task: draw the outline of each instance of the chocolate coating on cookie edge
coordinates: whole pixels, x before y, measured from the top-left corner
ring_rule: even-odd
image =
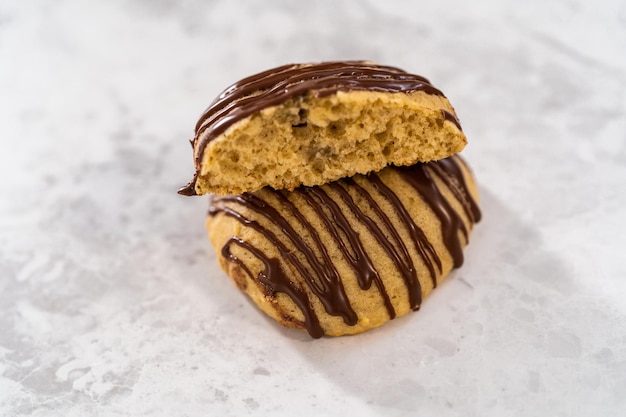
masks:
[[[196,171],[191,182],[179,190],[179,194],[190,196],[196,194],[195,185],[199,172],[203,154],[208,144],[235,123],[265,108],[280,104],[291,98],[311,94],[317,97],[324,97],[340,91],[373,91],[391,93],[406,93],[420,91],[434,95],[443,96],[442,92],[431,85],[426,78],[406,72],[394,67],[378,65],[364,61],[338,61],[313,64],[292,64],[279,67],[245,78],[224,90],[207,108],[196,124],[193,145],[196,149],[194,161]],[[442,109],[445,120],[452,121],[460,130],[460,124],[454,115]]]
[[[404,280],[411,309],[418,310],[422,302],[422,288],[407,245],[387,213],[381,207],[372,194],[353,179],[348,178],[327,185],[333,192],[332,196],[322,187],[300,187],[295,190],[315,212],[341,252],[344,259],[352,268],[360,288],[367,291],[374,284],[381,296],[390,319],[396,315],[379,272],[365,250],[360,237],[348,220],[340,205],[344,205],[369,232],[389,257]],[[212,197],[209,215],[222,213],[259,232],[276,248],[285,262],[291,264],[301,275],[314,296],[318,298],[328,314],[341,317],[347,325],[354,326],[359,320],[345,292],[342,280],[318,232],[289,199],[286,192],[268,189],[282,205],[282,210],[253,194],[246,193],[236,196]],[[472,225],[480,220],[481,213],[466,184],[461,166],[464,162],[458,155],[434,162],[417,164],[410,167],[394,168],[402,177],[429,206],[440,222],[444,245],[452,257],[454,267],[459,267],[464,262],[459,232],[467,239],[468,231],[459,213],[454,210],[433,179],[436,175],[451,192]],[[312,337],[320,338],[324,332],[306,294],[289,277],[283,269],[279,260],[268,256],[249,242],[233,237],[220,249],[223,257],[238,265],[254,280],[263,284],[269,294],[280,292],[287,294],[303,313],[305,327]],[[382,199],[391,205],[428,270],[433,287],[437,287],[437,276],[442,273],[442,263],[434,248],[419,226],[413,220],[397,195],[381,179],[376,173],[364,177]],[[263,263],[264,269],[255,278],[247,266],[231,253],[230,247],[234,244],[246,249]],[[282,240],[271,231],[254,220],[247,218],[235,209],[238,204],[266,218],[284,233],[286,240]],[[356,191],[367,203],[380,221],[374,221],[356,204],[348,190]],[[294,222],[300,224],[312,239],[313,245],[309,246],[293,226]],[[299,259],[294,253],[294,249],[302,255]],[[289,213],[290,219],[283,217],[285,212]]]

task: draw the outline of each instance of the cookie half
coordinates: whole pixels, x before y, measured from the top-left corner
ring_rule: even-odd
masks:
[[[409,167],[388,167],[376,173],[358,175],[319,186],[296,188],[293,192],[266,187],[253,193],[212,197],[206,225],[221,266],[238,286],[267,314],[286,326],[307,330],[312,337],[361,333],[419,308],[424,298],[455,268],[463,263],[462,249],[466,245],[474,223],[480,219],[475,182],[464,161],[457,155],[436,162],[419,163]]]
[[[178,192],[187,195],[210,193],[229,194],[255,191],[264,187],[292,190],[302,185],[309,186],[321,185],[345,177],[378,171],[389,165],[406,166],[447,157],[463,150],[466,140],[453,108],[445,96],[425,78],[396,68],[358,61],[286,65],[243,79],[228,88],[213,101],[197,123],[195,136],[192,142],[196,172],[193,180]]]

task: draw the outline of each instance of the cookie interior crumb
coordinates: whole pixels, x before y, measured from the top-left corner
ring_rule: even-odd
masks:
[[[265,186],[291,190],[301,185],[310,186],[319,185],[345,177],[377,171],[388,165],[407,166],[415,163],[441,159],[461,151],[467,142],[464,133],[445,115],[455,115],[454,110],[445,97],[427,94],[421,91],[406,94],[369,91],[340,91],[332,95],[319,98],[311,94],[290,99],[280,105],[267,108],[234,124],[219,137],[209,143],[202,156],[201,167],[196,186],[196,193],[232,194],[255,191]]]

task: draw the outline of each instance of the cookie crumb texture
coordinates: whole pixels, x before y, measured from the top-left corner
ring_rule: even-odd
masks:
[[[315,186],[355,175],[378,171],[389,165],[406,166],[447,157],[462,150],[466,140],[453,108],[443,93],[422,76],[408,73],[400,69],[364,61],[338,61],[309,64],[290,64],[247,77],[224,90],[209,106],[197,122],[193,141],[195,173],[191,182],[178,191],[184,195],[212,193],[224,195],[255,191],[263,187],[292,190],[299,186]]]
[[[246,293],[266,314],[286,326],[306,330],[313,338],[361,333],[419,308],[423,300],[450,271],[463,263],[462,249],[467,243],[474,223],[480,219],[476,186],[468,168],[460,157],[454,156],[440,161],[406,167],[389,167],[366,176],[360,175],[315,187],[300,187],[291,192],[266,187],[254,193],[212,197],[209,216],[206,224],[221,265],[239,289]]]
[[[319,185],[345,177],[377,171],[390,164],[402,166],[444,158],[462,150],[466,143],[466,138],[450,117],[455,112],[445,98],[419,91],[406,94],[359,91],[340,92],[320,99],[309,95],[292,99],[280,105],[267,108],[235,124],[220,137],[210,142],[203,153],[200,174],[196,183],[197,194],[210,193],[229,194],[258,190],[264,186],[292,190],[301,185],[310,186]]]

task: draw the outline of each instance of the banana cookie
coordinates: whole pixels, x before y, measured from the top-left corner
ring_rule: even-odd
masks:
[[[309,186],[320,185],[346,177],[380,170],[388,165],[407,165],[445,158],[462,150],[467,142],[453,108],[441,91],[431,85],[426,78],[408,73],[396,68],[358,61],[311,64],[297,64],[280,67],[243,79],[223,91],[211,104],[198,121],[194,141],[195,178],[179,192],[188,195],[209,193],[228,194],[255,191],[265,186],[292,190],[301,185]]]
[[[481,220],[476,183],[466,163],[457,153],[467,144],[455,111],[444,95],[426,79],[392,67],[361,61],[285,65],[241,80],[223,91],[198,120],[192,142],[196,172],[191,182],[178,192],[184,195],[212,194],[206,226],[221,266],[241,291],[245,292],[261,310],[285,326],[306,330],[313,338],[361,333],[420,308],[422,301],[450,272],[463,264],[463,251],[475,223]]]

